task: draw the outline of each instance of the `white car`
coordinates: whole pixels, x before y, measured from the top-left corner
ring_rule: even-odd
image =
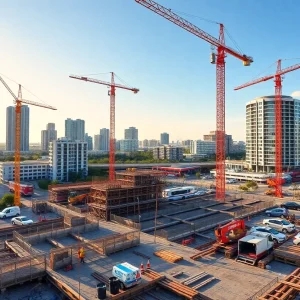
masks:
[[[265,219],[263,220],[263,224],[268,225],[268,226],[284,233],[288,232],[292,232],[295,231],[295,225],[287,221],[288,220],[281,219],[277,218],[279,219],[273,218],[275,219]]]
[[[263,232],[270,233],[274,242],[277,243],[281,243],[285,241],[286,239],[286,235],[282,233],[281,233],[274,229],[270,227],[266,226],[254,226],[250,229],[250,233],[255,232]]]
[[[195,195],[197,196],[201,196],[206,194],[207,193],[203,190],[200,190],[196,192]]]
[[[300,245],[300,233],[298,233],[293,239],[293,243],[296,245]]]
[[[20,214],[20,207],[16,206],[12,206],[14,207],[9,207],[2,210],[2,212],[0,212],[0,218],[3,219],[8,217],[12,217],[19,216]]]
[[[30,218],[29,220],[26,216],[18,216],[20,217],[16,217],[11,220],[12,225],[26,225],[33,224],[33,222]]]

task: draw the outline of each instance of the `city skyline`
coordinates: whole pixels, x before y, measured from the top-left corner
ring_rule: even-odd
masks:
[[[136,96],[117,89],[116,96],[116,139],[122,139],[124,129],[133,123],[140,130],[140,140],[147,138],[158,138],[161,131],[171,132],[172,140],[197,139],[205,133],[207,127],[215,131],[215,67],[209,64],[209,45],[139,6],[133,1],[93,1],[87,6],[79,2],[72,3],[72,12],[68,4],[55,0],[50,3],[32,0],[32,6],[22,2],[10,1],[1,10],[0,26],[7,29],[3,32],[3,45],[0,52],[5,59],[1,67],[1,73],[19,82],[34,94],[39,96],[40,100],[23,88],[24,99],[47,103],[58,108],[57,112],[31,106],[30,131],[30,143],[40,142],[40,132],[48,122],[56,122],[59,136],[63,136],[65,118],[82,119],[86,121],[86,131],[93,137],[97,132],[97,128],[109,127],[109,100],[106,87],[78,82],[67,77],[72,73],[85,75],[113,71],[131,85],[141,90]],[[222,22],[247,55],[253,56],[254,62],[251,67],[244,68],[240,61],[228,57],[226,67],[226,131],[233,135],[236,140],[245,140],[246,124],[245,104],[252,99],[265,95],[274,95],[273,82],[236,92],[232,91],[234,87],[254,78],[269,65],[280,58],[296,57],[297,41],[295,47],[287,47],[291,38],[291,27],[293,26],[293,36],[297,35],[298,28],[293,25],[293,20],[297,18],[297,9],[299,3],[279,3],[275,7],[270,0],[248,8],[246,15],[243,7],[233,3],[224,3],[218,0],[216,5],[222,8],[217,11],[211,9],[211,3],[207,1],[199,2],[189,2],[162,0],[161,5]],[[300,93],[297,83],[299,71],[289,75],[289,80],[284,82],[283,94],[299,97]],[[218,26],[190,16],[185,18],[214,36],[218,37]],[[3,86],[0,86],[0,96],[3,107],[0,115],[4,126],[5,107],[11,105],[13,99]],[[72,24],[79,13],[82,17],[82,27],[75,30]],[[112,12],[115,18],[110,31],[100,30],[106,24],[111,22],[110,18]],[[17,94],[17,84],[4,77],[10,87]],[[109,81],[109,73],[90,76]],[[0,126],[0,142],[5,142],[5,128]],[[278,10],[282,13],[281,18],[286,21],[280,24],[275,16]],[[226,35],[226,43],[232,47],[232,41]],[[103,39],[111,47],[101,47]],[[283,67],[297,62],[283,62]],[[38,16],[43,16],[43,23],[36,17],[38,11]],[[278,44],[277,34],[281,34],[281,40]],[[269,26],[263,26],[267,17]],[[118,43],[122,43],[122,47],[117,47]],[[249,23],[253,24],[249,30]]]

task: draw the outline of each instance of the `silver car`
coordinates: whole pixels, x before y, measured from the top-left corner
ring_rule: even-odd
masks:
[[[274,229],[270,227],[266,226],[253,226],[250,231],[250,233],[255,232],[263,232],[270,233],[274,242],[277,243],[284,243],[282,242],[286,241],[286,235],[282,233],[281,233]]]
[[[263,222],[264,225],[268,225],[268,226],[284,233],[291,232],[295,231],[295,225],[283,219],[277,219],[273,218],[275,219],[264,219]]]

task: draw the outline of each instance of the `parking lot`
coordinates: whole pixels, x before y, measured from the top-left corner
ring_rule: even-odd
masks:
[[[23,197],[21,198],[21,202],[26,202],[26,206],[21,207],[21,216],[25,216],[31,219],[35,222],[38,221],[39,216],[33,213],[31,207],[30,203],[31,201],[42,200],[48,199],[48,191],[45,191],[38,188],[36,188],[36,183],[35,185],[34,183],[35,187],[34,195],[30,197]],[[0,184],[0,198],[2,198],[4,194],[9,193],[10,193],[9,190],[8,185],[2,184]],[[0,228],[11,226],[11,218],[7,218],[5,219],[0,219]],[[46,219],[47,218],[53,218],[57,217],[57,215],[52,213],[49,213],[45,214]]]

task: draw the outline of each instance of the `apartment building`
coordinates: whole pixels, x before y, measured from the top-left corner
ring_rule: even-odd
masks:
[[[124,139],[119,141],[120,145],[120,152],[134,152],[138,151],[138,140],[134,139]]]
[[[168,146],[159,146],[161,147],[157,147],[153,148],[153,157],[154,159],[169,160],[182,160],[183,158],[183,149],[182,147]]]
[[[33,160],[31,161],[22,161],[20,165],[20,180],[23,181],[37,180],[44,179],[48,178],[49,172],[49,161],[37,160]],[[0,162],[0,180],[1,182],[12,181],[14,180],[14,162]]]
[[[194,154],[200,156],[206,156],[211,155],[216,153],[216,142],[214,141],[210,141],[196,140],[191,142],[190,149],[191,154]]]
[[[49,152],[50,159],[50,163],[49,176],[51,180],[58,180],[64,182],[69,182],[69,171],[78,173],[82,172],[82,176],[87,176],[88,172],[88,151],[86,142],[75,141],[71,141],[65,138],[61,138],[56,141],[51,142]]]

